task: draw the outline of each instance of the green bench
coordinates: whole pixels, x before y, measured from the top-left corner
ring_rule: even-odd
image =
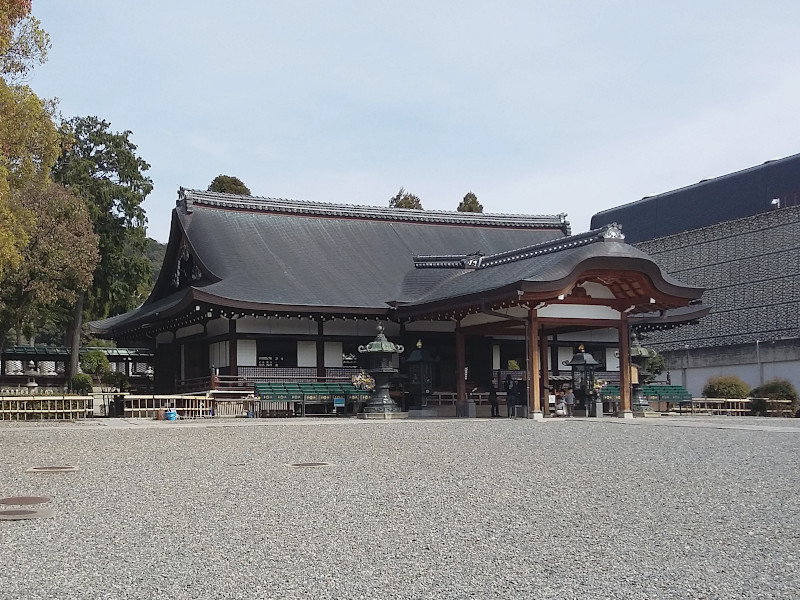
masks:
[[[254,384],[254,393],[261,401],[261,413],[266,416],[291,416],[295,413],[295,409],[276,409],[270,405],[277,403],[283,403],[293,406],[297,403],[302,403],[304,413],[306,404],[333,404],[336,398],[342,398],[347,402],[355,403],[367,401],[371,396],[371,392],[359,389],[348,383],[324,383],[302,382],[297,383],[283,382],[259,382]],[[288,415],[282,413],[293,413]]]

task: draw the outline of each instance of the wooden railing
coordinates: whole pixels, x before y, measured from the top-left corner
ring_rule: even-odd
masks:
[[[69,396],[65,395],[59,396],[49,395],[45,396],[0,396],[0,420],[45,420],[49,419],[70,420],[92,417],[93,401],[92,396]]]

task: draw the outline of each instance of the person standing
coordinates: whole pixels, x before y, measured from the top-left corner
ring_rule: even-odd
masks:
[[[573,417],[574,407],[576,399],[572,387],[568,387],[564,396],[564,402],[566,406],[567,416],[569,417]]]
[[[516,385],[509,373],[504,382],[504,390],[506,394],[507,415],[509,418],[513,416],[514,407],[516,403]]]
[[[488,399],[490,404],[491,410],[491,417],[499,417],[499,407],[497,393],[496,389],[493,382],[490,382],[488,386]]]

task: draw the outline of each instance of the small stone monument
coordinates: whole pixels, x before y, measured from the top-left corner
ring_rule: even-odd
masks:
[[[358,417],[364,419],[390,419],[407,418],[409,414],[401,411],[389,394],[390,380],[398,371],[393,365],[393,357],[402,353],[404,349],[402,345],[397,345],[387,340],[383,332],[383,327],[380,323],[377,328],[378,334],[374,340],[365,346],[359,346],[358,351],[368,356],[370,367],[367,371],[375,381],[372,397],[365,405]]]

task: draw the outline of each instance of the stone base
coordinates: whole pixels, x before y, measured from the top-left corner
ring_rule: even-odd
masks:
[[[528,418],[537,421],[542,421],[544,420],[544,416],[542,412],[540,411],[531,411],[528,416]]]
[[[634,417],[653,418],[660,418],[661,414],[657,412],[651,411],[634,411]]]
[[[409,409],[407,413],[409,418],[429,418],[438,417],[438,412],[436,408],[430,407],[413,407]]]
[[[409,417],[409,412],[386,412],[364,413],[357,413],[357,417],[360,419],[379,420],[400,419],[404,419]]]
[[[456,417],[472,418],[476,418],[477,414],[477,409],[474,401],[469,400],[461,402],[456,402]]]
[[[618,412],[618,417],[625,419],[633,419],[635,414],[631,411],[624,411],[619,413]]]

